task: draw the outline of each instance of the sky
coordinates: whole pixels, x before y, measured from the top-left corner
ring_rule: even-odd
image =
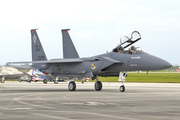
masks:
[[[180,65],[180,39],[179,41],[180,33],[180,0],[153,0],[149,1],[135,0],[0,0],[0,55],[1,53],[0,65],[4,65],[8,62],[27,61],[31,61],[31,37],[30,30],[33,29],[38,28],[37,32],[43,46],[45,52],[48,59],[61,58],[63,57],[62,46],[62,38],[61,29],[71,29],[69,33],[79,54],[80,57],[88,57],[112,51],[112,50],[116,45],[118,40],[123,36],[135,30],[140,32],[142,39],[134,44],[134,46],[140,47],[149,54],[159,57],[169,62],[173,65]]]

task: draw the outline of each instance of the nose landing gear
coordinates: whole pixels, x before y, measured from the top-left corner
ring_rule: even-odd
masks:
[[[121,85],[119,89],[120,89],[121,92],[124,92],[125,90],[125,86],[123,85]]]
[[[125,83],[125,77],[127,76],[127,72],[123,72],[123,71],[119,73],[119,77],[118,81],[122,81],[122,84],[119,89],[122,93],[123,92],[125,91],[124,81]]]

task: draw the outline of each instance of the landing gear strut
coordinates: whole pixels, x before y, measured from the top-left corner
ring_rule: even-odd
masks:
[[[125,91],[124,81],[125,83],[125,77],[127,76],[127,72],[123,72],[123,71],[119,73],[119,77],[118,81],[122,81],[122,84],[119,89],[122,93],[123,92]]]
[[[76,89],[76,83],[74,81],[70,81],[72,82],[69,82],[68,87],[70,91],[75,91]]]

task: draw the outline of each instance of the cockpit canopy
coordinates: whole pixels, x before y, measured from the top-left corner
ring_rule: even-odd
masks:
[[[121,49],[124,49],[133,44],[142,38],[141,37],[141,36],[139,32],[138,31],[134,31],[125,36],[121,37],[119,41],[118,42],[118,43],[114,49],[113,50],[114,52],[118,52],[120,48]]]

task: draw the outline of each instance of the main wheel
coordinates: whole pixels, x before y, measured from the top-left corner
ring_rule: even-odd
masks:
[[[1,79],[1,83],[4,83],[5,82],[5,78],[4,77]]]
[[[4,80],[1,80],[1,83],[4,83]]]
[[[73,81],[69,82],[69,83],[68,87],[70,91],[75,91],[76,89],[76,83]]]
[[[58,84],[58,80],[54,80],[54,83],[57,84]]]
[[[123,92],[125,91],[125,86],[123,85],[120,86],[120,91]]]
[[[101,91],[102,87],[102,85],[101,81],[97,81],[95,84],[95,90],[97,91]]]
[[[23,81],[19,78],[18,81],[21,82]]]
[[[44,84],[47,84],[47,80],[45,78],[43,81]]]

